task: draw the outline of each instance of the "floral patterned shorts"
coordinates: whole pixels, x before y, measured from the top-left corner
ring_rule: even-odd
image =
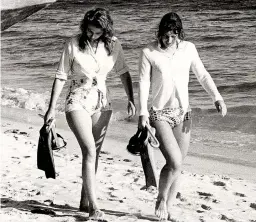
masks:
[[[184,117],[184,112],[182,108],[165,108],[161,110],[153,110],[152,106],[151,109],[149,111],[149,118],[150,122],[160,121],[164,121],[168,122],[171,127],[173,128],[180,124],[183,121],[191,119],[191,111],[187,112]]]
[[[103,93],[99,90],[93,85],[89,87],[88,86],[87,84],[83,84],[83,79],[79,80],[72,80],[70,87],[70,90],[68,94],[66,100],[65,109],[65,113],[77,110],[85,110],[91,115],[98,112],[105,110],[111,109],[110,105],[103,96]]]

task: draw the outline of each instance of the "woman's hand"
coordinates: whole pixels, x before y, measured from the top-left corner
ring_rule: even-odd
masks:
[[[221,115],[224,117],[225,116],[227,112],[227,108],[223,100],[217,100],[215,103],[216,108],[218,112],[221,112]]]
[[[133,102],[131,101],[129,101],[127,106],[128,112],[129,118],[128,116],[129,119],[135,116],[136,112],[136,108]]]
[[[141,130],[143,130],[148,123],[149,126],[149,119],[146,115],[143,115],[139,116],[138,124],[138,128]]]
[[[55,109],[48,109],[44,117],[44,123],[47,124],[47,122],[51,119],[55,119]]]

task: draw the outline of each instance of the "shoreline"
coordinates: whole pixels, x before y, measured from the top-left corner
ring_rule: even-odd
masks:
[[[192,136],[188,155],[185,160],[183,169],[192,172],[203,174],[218,174],[230,176],[237,179],[245,179],[256,183],[256,164],[255,160],[256,152],[252,153],[238,152],[232,149],[224,149],[225,145],[225,141],[215,142],[212,138],[218,138],[230,136],[230,131],[225,136],[225,131],[219,131],[209,130],[199,127],[195,127],[192,130]],[[128,159],[140,166],[140,158],[129,153],[126,149],[130,137],[134,135],[136,131],[136,125],[132,125],[124,121],[121,122],[113,121],[109,125],[108,130],[102,149],[119,158]],[[43,124],[43,119],[36,112],[28,110],[4,107],[2,105],[1,110],[1,115],[2,125],[10,122],[14,127],[17,123],[24,130],[29,126],[33,126],[34,130],[29,130],[32,138],[37,141],[39,135],[39,131]],[[68,126],[64,115],[56,115],[56,129],[66,140],[68,142],[67,149],[70,154],[81,154],[79,146],[73,134],[70,130]],[[156,163],[159,169],[163,166],[164,162],[163,156],[159,150],[154,150]],[[198,137],[206,137],[207,143],[202,140],[198,139]],[[226,144],[233,146],[233,143],[229,144],[227,140]],[[242,154],[244,159],[238,159]],[[234,155],[234,159],[229,158]]]

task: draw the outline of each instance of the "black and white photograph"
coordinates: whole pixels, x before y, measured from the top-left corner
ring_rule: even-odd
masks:
[[[128,0],[1,0],[1,153],[0,157],[1,185],[0,220],[4,222],[72,222],[94,221],[117,222],[148,222],[155,221],[188,222],[256,222],[256,0]]]

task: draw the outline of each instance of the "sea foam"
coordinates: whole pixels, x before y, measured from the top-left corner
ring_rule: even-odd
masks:
[[[252,134],[256,134],[256,106],[250,105],[242,105],[235,107],[228,107],[228,114],[223,119],[221,116],[215,109],[192,108],[192,112],[193,124],[195,126],[205,127],[218,130],[239,131]],[[48,107],[50,96],[50,92],[39,93],[28,90],[21,88],[16,89],[12,88],[5,87],[1,89],[1,105],[13,108],[19,108],[27,110],[32,110],[38,112],[36,113],[44,114]],[[126,110],[119,105],[115,104],[115,109],[113,110],[113,114],[110,121],[119,122],[128,122],[132,124],[137,124],[138,116],[130,119]],[[56,114],[64,114],[64,105],[65,103],[64,98],[59,98],[56,109]],[[116,101],[112,101],[113,103]]]

